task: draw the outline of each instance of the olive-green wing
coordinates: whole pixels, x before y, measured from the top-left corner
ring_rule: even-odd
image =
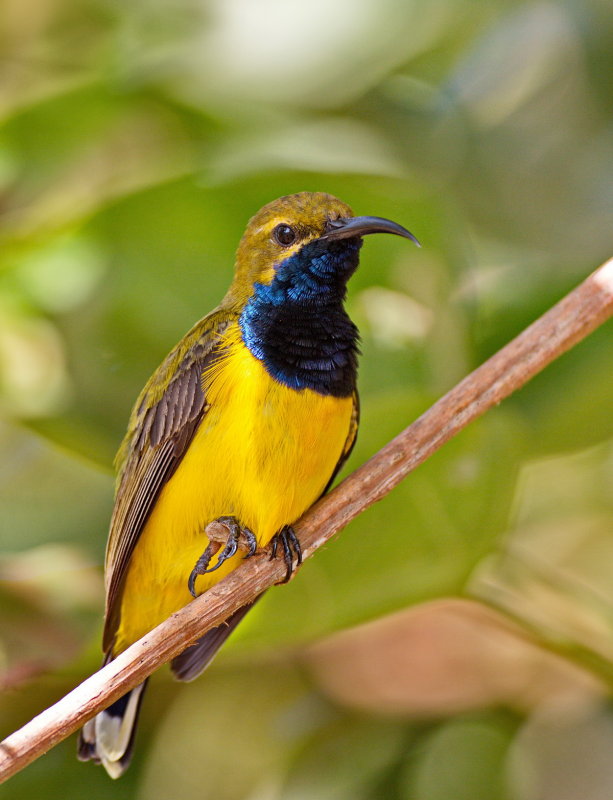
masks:
[[[148,382],[136,403],[131,416],[128,431],[117,456],[118,481],[106,555],[106,607],[103,646],[105,652],[111,649],[118,623],[122,589],[130,559],[146,522],[162,489],[180,462],[206,410],[206,402],[202,386],[202,373],[218,355],[219,337],[231,320],[217,310],[199,322],[167,357]]]

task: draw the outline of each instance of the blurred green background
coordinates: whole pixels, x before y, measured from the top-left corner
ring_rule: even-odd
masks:
[[[231,277],[234,250],[250,215],[275,196],[302,190],[331,191],[360,213],[387,216],[409,227],[424,244],[420,251],[392,237],[369,238],[347,302],[364,338],[360,380],[364,421],[349,469],[362,462],[440,396],[613,254],[613,17],[610,0],[490,0],[130,0],[4,0],[0,16],[0,532],[0,681],[0,734],[7,734],[97,669],[103,600],[101,567],[113,492],[112,461],[134,399],[151,371],[191,324],[218,303]],[[73,736],[0,789],[1,798],[292,800],[597,800],[613,797],[613,714],[608,698],[613,682],[613,335],[609,323],[453,441],[307,563],[291,585],[270,591],[204,677],[190,686],[176,685],[162,669],[146,700],[134,765],[117,785],[98,768],[77,763]]]

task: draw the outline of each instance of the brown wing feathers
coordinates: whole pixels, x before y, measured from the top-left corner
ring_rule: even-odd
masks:
[[[202,383],[202,374],[216,356],[215,349],[219,334],[228,323],[216,324],[212,321],[183,356],[176,375],[155,403],[149,400],[159,392],[159,387],[175,360],[172,353],[148,384],[138,405],[133,424],[122,448],[123,463],[121,469],[106,558],[107,602],[103,646],[106,651],[111,648],[118,623],[121,592],[129,561],[142,530],[162,488],[172,475],[188,446],[206,409]]]

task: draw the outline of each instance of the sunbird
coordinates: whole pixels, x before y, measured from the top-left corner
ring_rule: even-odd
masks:
[[[288,578],[301,561],[301,548],[292,525],[329,487],[354,447],[359,423],[359,404],[356,384],[359,332],[344,309],[347,282],[358,266],[362,237],[374,233],[396,234],[420,243],[405,227],[384,218],[354,215],[350,207],[328,193],[301,192],[269,202],[250,221],[237,250],[234,279],[220,305],[193,326],[154,372],[135,403],[117,458],[117,486],[105,561],[106,602],[103,647],[105,664],[236,567],[242,559],[269,545],[285,559]],[[84,725],[79,738],[78,758],[102,764],[110,776],[117,779],[129,765],[145,681]],[[189,681],[199,675],[252,605],[248,605],[209,632],[171,661],[171,669],[178,680]],[[209,540],[205,532],[210,522],[217,522],[228,533],[224,543]]]

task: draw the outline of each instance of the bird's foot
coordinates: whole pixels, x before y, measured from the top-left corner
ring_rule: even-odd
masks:
[[[302,564],[302,549],[298,538],[294,530],[291,526],[287,525],[271,539],[271,560],[276,558],[279,545],[281,545],[283,557],[287,568],[286,575],[282,583],[286,583],[291,579],[293,572]],[[296,557],[296,562],[294,566],[294,554]]]
[[[195,590],[195,582],[197,577],[215,571],[227,560],[235,555],[239,549],[246,551],[245,559],[253,556],[257,549],[257,539],[251,530],[239,524],[238,520],[232,516],[224,516],[218,518],[207,525],[205,532],[209,540],[209,543],[197,562],[188,579],[188,588],[193,597],[197,596]],[[218,555],[216,563],[209,568],[210,561],[223,545],[223,549]]]

